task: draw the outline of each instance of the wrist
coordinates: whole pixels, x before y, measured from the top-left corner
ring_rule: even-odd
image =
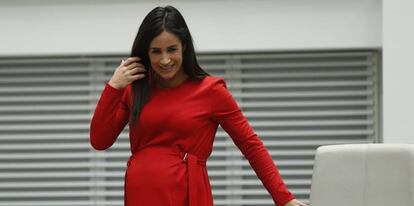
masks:
[[[111,80],[108,82],[109,85],[114,88],[119,90],[125,88],[123,86],[116,83]]]

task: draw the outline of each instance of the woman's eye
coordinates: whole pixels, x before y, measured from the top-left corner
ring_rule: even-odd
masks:
[[[176,48],[172,48],[167,51],[172,52],[173,52],[177,50]]]
[[[158,50],[153,50],[152,52],[153,54],[157,54],[161,52]]]

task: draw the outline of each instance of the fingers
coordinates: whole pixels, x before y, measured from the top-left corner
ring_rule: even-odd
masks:
[[[122,60],[121,65],[126,66],[127,66],[135,62],[137,62],[141,60],[139,57],[130,57],[124,60]]]
[[[146,70],[142,67],[136,67],[134,68],[133,68],[125,72],[126,75],[132,75],[141,74],[145,73]]]
[[[135,62],[130,64],[126,67],[126,70],[129,70],[137,68],[141,68],[145,70],[144,67],[144,65],[140,63]]]
[[[299,201],[298,201],[301,206],[307,206],[307,205]]]
[[[125,83],[129,83],[136,80],[145,78],[145,72],[146,72],[145,68],[143,64],[138,61],[142,60],[138,57],[129,57],[128,59],[122,60],[120,66],[117,68],[116,75],[115,75]]]
[[[121,63],[120,67],[122,67],[124,68],[120,70],[123,70],[125,72],[132,73],[136,73],[136,71],[132,72],[128,70],[132,70],[136,68],[142,68],[138,70],[140,71],[138,72],[144,72],[145,70],[145,68],[143,64],[138,61],[140,61],[142,60],[138,57],[130,57],[125,60],[122,60]]]
[[[132,75],[131,78],[133,81],[140,79],[141,79],[145,78],[145,74],[141,73],[140,74]]]
[[[298,205],[301,206],[307,206],[307,205],[299,201],[297,201]]]
[[[296,199],[294,199],[285,204],[285,206],[307,206],[307,205],[303,203]]]
[[[145,71],[146,71],[144,67],[141,67],[137,66],[138,65],[142,65],[140,64],[135,63],[133,64],[138,67],[135,67],[130,69],[125,71],[125,74],[127,78],[131,81],[135,81],[136,80],[145,78]],[[131,65],[133,65],[132,63]]]

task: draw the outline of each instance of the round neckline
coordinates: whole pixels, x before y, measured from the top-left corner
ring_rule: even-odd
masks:
[[[162,91],[168,91],[175,90],[183,86],[189,82],[191,81],[191,77],[187,77],[184,81],[177,85],[173,87],[160,87],[155,81],[154,84],[155,89]]]

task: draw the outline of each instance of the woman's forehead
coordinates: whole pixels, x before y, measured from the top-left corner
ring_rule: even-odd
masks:
[[[150,44],[150,48],[167,48],[173,46],[177,46],[181,45],[181,42],[179,38],[174,34],[170,32],[164,31],[162,33],[157,36],[152,40]]]

